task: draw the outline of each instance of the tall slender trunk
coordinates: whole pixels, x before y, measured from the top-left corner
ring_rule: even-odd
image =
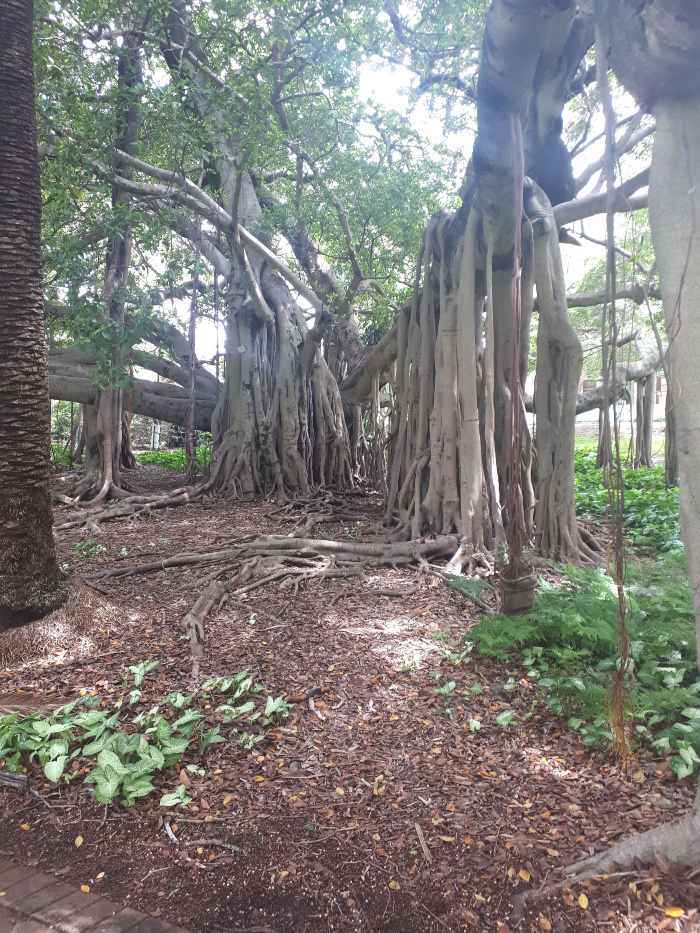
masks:
[[[32,48],[33,8],[32,0],[4,0],[0,6],[0,234],[0,393],[0,630],[36,619],[61,605],[67,594],[66,582],[58,567],[52,532],[52,516],[49,489],[49,450],[50,408],[44,333],[40,245],[41,199],[34,103],[33,53]]]
[[[121,476],[123,419],[122,414],[123,392],[120,383],[125,361],[126,345],[124,330],[124,302],[132,249],[132,228],[128,213],[130,195],[115,185],[112,192],[114,224],[108,243],[104,283],[102,293],[105,317],[111,322],[113,346],[109,362],[100,371],[101,389],[93,412],[85,417],[84,430],[93,436],[86,439],[85,475],[73,491],[80,497],[94,497],[93,502],[118,494],[123,485]],[[116,115],[116,149],[132,155],[138,135],[138,96],[141,79],[140,39],[137,33],[128,33],[118,57],[118,87],[115,107]],[[130,168],[121,166],[118,152],[114,156],[115,169],[128,177],[131,173]]]

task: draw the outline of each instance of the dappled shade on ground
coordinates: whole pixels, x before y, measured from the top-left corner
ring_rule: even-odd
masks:
[[[271,695],[292,699],[290,718],[271,726],[250,753],[232,741],[210,746],[201,761],[194,742],[185,758],[206,771],[186,777],[192,802],[180,815],[158,805],[160,794],[176,789],[182,779],[173,767],[155,776],[156,792],[128,809],[112,808],[103,826],[104,809],[80,782],[52,787],[35,765],[26,791],[0,788],[1,848],[19,861],[64,870],[66,878],[199,932],[234,927],[263,927],[283,933],[340,930],[495,930],[499,922],[511,925],[511,896],[558,879],[557,867],[688,810],[694,795],[691,780],[677,781],[670,769],[645,751],[626,776],[607,755],[587,749],[550,710],[520,664],[477,657],[456,667],[449,657],[478,616],[473,603],[443,585],[415,584],[413,570],[385,571],[367,577],[306,584],[295,599],[292,587],[265,587],[212,613],[206,623],[209,639],[199,681],[248,669]],[[85,690],[110,706],[134,686],[121,687],[127,668],[147,660],[159,664],[146,674],[137,710],[146,710],[174,690],[193,691],[188,645],[180,637],[179,618],[191,608],[197,589],[177,590],[204,574],[195,567],[97,582],[94,627],[39,660],[13,664],[0,675],[0,694],[71,700]],[[106,552],[82,559],[72,553],[85,532],[64,532],[59,543],[62,559],[80,572],[224,545],[232,530],[262,533],[285,530],[272,504],[208,500],[161,512],[131,525],[105,525],[96,539]],[[631,929],[692,929],[688,916],[700,899],[699,877],[654,869],[558,892],[526,914],[524,929]],[[379,496],[356,497],[357,524],[324,525],[327,537],[361,536],[380,511]],[[193,700],[209,729],[220,721],[217,699],[201,693]],[[242,847],[242,855],[214,843],[185,844],[210,838]],[[672,906],[686,911],[680,926],[664,911]],[[499,725],[496,718],[509,709],[516,713],[510,725]],[[152,483],[150,468],[140,468],[137,480]],[[397,599],[376,594],[386,589],[408,594]],[[163,820],[168,818],[178,842],[169,840]]]

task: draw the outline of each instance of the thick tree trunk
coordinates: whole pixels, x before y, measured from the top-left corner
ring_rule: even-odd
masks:
[[[697,229],[697,219],[700,214],[700,100],[696,97],[677,102],[666,100],[658,102],[654,108],[657,124],[650,183],[650,221],[662,292],[666,329],[673,348],[673,379],[681,481],[680,488],[681,527],[685,545],[696,614],[698,641],[700,646],[700,476],[697,467],[700,462],[700,369],[697,364],[700,353],[700,240]]]
[[[33,54],[32,46],[33,8],[32,0],[4,0],[0,7],[0,238],[0,330],[0,600],[0,630],[41,617],[61,605],[67,595],[66,582],[58,567],[52,533],[52,514],[48,488],[50,411],[43,323],[43,303],[40,250],[40,221],[41,201],[34,104]]]

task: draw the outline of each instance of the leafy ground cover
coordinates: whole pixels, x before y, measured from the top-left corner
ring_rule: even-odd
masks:
[[[39,710],[25,717],[17,712],[0,717],[0,766],[12,773],[23,772],[36,760],[50,782],[59,785],[81,777],[99,802],[108,805],[118,802],[127,807],[154,791],[153,777],[181,760],[193,741],[200,758],[209,745],[234,740],[248,751],[264,738],[262,731],[252,731],[252,724],[258,721],[263,728],[289,713],[284,699],[267,696],[264,708],[256,709],[263,689],[246,670],[231,677],[210,678],[188,696],[174,691],[147,710],[134,714],[131,709],[143,696],[141,688],[147,673],[158,665],[158,661],[143,661],[130,666],[122,687],[126,690],[133,675],[133,684],[127,696],[114,700],[110,706],[86,691],[68,704],[44,716]],[[228,694],[216,711],[221,714],[221,723],[206,732],[203,726],[204,713],[191,705],[198,691],[211,701],[215,693]],[[161,795],[160,806],[185,806],[191,802],[183,783],[176,790]],[[205,770],[194,764],[186,764],[187,771],[203,776]],[[222,725],[232,727],[224,734],[220,733]]]
[[[581,735],[582,743],[606,749],[611,742],[607,702],[612,679],[619,664],[617,645],[617,590],[603,570],[568,567],[563,586],[541,582],[533,615],[510,618],[498,616],[481,620],[467,635],[467,648],[475,646],[479,653],[506,660],[517,650],[526,676],[540,687],[550,708],[566,718],[569,726]],[[632,645],[628,668],[630,721],[635,743],[649,743],[658,755],[670,757],[671,768],[680,779],[693,774],[700,762],[700,678],[697,671],[693,606],[682,553],[656,562],[648,560],[630,566],[630,579],[627,588],[627,626]]]
[[[172,470],[184,470],[186,465],[185,449],[168,450],[162,449],[155,451],[147,451],[136,453],[136,459],[138,463],[145,465],[157,466]],[[197,448],[197,459],[200,465],[206,469],[210,460],[211,452],[210,447],[205,446]]]
[[[480,610],[461,594],[402,569],[381,571],[365,581],[334,579],[306,584],[295,598],[289,587],[259,589],[209,615],[201,679],[193,680],[188,647],[178,621],[197,598],[202,569],[186,567],[102,581],[91,591],[93,627],[26,661],[6,661],[0,673],[0,709],[49,718],[50,711],[87,695],[100,706],[77,705],[70,715],[97,710],[111,716],[121,698],[119,725],[109,731],[142,736],[151,725],[133,720],[157,706],[176,738],[190,739],[179,760],[150,772],[154,790],[125,806],[120,792],[107,812],[84,777],[51,781],[38,760],[24,759],[30,784],[23,790],[0,786],[0,847],[19,862],[32,863],[200,933],[251,927],[286,933],[327,933],[328,929],[428,932],[512,931],[510,898],[554,879],[562,864],[688,810],[694,795],[693,776],[678,780],[666,755],[641,742],[635,774],[624,772],[606,750],[587,745],[546,702],[546,695],[517,661],[464,652],[463,632],[479,621]],[[65,532],[58,542],[61,558],[77,574],[225,544],[233,534],[292,531],[299,519],[268,503],[206,500],[177,509],[160,511],[131,526],[105,525],[86,548],[85,532]],[[613,878],[562,891],[528,911],[517,929],[583,931],[633,924],[643,933],[656,929],[667,908],[683,909],[687,931],[698,899],[697,879],[653,869],[630,896],[629,878]],[[202,689],[213,678],[231,678],[245,670],[266,689],[253,697],[262,716],[249,726],[223,723],[226,693]],[[364,531],[381,515],[380,496],[352,496],[352,508]],[[140,488],[181,481],[175,472],[146,466],[129,477]],[[166,700],[193,696],[188,708],[202,714],[190,736],[173,729],[184,710]],[[283,697],[290,716],[262,726],[266,705]],[[337,523],[324,526],[324,534],[342,540],[349,523],[340,513]],[[196,735],[217,729],[226,741],[207,744],[201,755]],[[231,726],[263,738],[247,749]],[[75,758],[76,770],[98,764],[98,753]],[[480,597],[493,606],[493,593],[485,587]]]
[[[664,553],[683,548],[679,524],[679,508],[678,489],[666,490],[663,466],[635,470],[624,467],[622,471],[625,490],[624,519],[626,533],[635,550],[646,553]],[[577,514],[597,519],[606,519],[608,512],[608,496],[603,471],[595,469],[595,450],[580,447],[575,450],[575,491]]]

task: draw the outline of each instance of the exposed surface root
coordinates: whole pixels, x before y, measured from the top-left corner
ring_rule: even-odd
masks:
[[[219,582],[209,583],[205,591],[201,594],[190,610],[180,621],[180,626],[184,634],[189,637],[189,644],[193,667],[192,675],[195,680],[199,677],[199,663],[203,656],[203,649],[202,644],[205,639],[204,620],[215,604],[219,603],[226,592],[225,584]]]
[[[214,587],[224,587],[220,595],[226,591],[224,584],[212,582],[225,575],[237,574],[228,587],[238,596],[274,582],[293,581],[295,595],[301,583],[314,578],[330,578],[364,574],[372,566],[404,567],[414,564],[426,567],[430,561],[453,553],[457,545],[456,535],[425,541],[394,543],[368,543],[345,540],[340,541],[280,536],[264,536],[251,541],[243,539],[234,547],[209,552],[181,554],[162,560],[109,569],[86,575],[85,579],[97,580],[159,571],[187,565],[226,564],[211,571],[204,577],[181,588],[186,589],[209,584],[207,592]]]
[[[674,821],[666,823],[638,835],[627,838],[612,848],[567,867],[564,871],[575,880],[579,880],[584,875],[588,877],[631,868],[638,862],[643,864],[664,863],[673,863],[683,866],[700,866],[700,785],[694,803],[689,813]]]
[[[124,518],[131,520],[148,514],[150,510],[188,504],[206,493],[210,487],[210,483],[200,487],[187,486],[176,489],[164,495],[156,496],[136,495],[121,499],[118,503],[105,504],[101,502],[93,508],[89,505],[85,508],[69,513],[64,521],[55,525],[57,532],[85,526],[90,533],[96,531],[102,522]],[[66,497],[59,497],[59,501],[72,505],[74,503]]]

